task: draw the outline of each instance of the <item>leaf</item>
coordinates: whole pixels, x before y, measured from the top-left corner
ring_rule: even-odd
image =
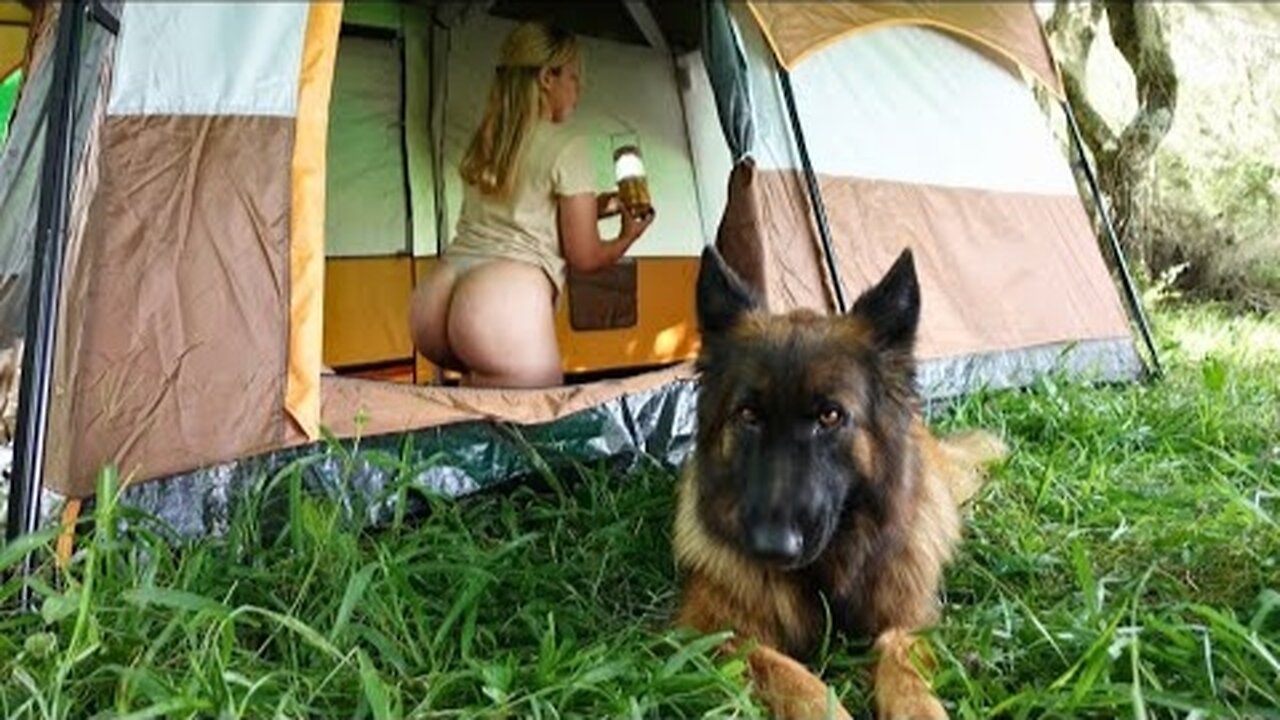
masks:
[[[0,572],[18,563],[31,552],[47,546],[58,534],[60,528],[54,527],[34,533],[21,536],[0,548]]]
[[[231,611],[220,602],[192,592],[165,588],[136,588],[122,592],[122,598],[127,602],[144,607],[152,605],[174,609],[198,612],[205,611],[220,616],[225,616]]]
[[[1205,361],[1201,368],[1203,384],[1208,391],[1215,393],[1219,393],[1225,388],[1227,381],[1228,373],[1226,364],[1220,359],[1216,357],[1209,357]]]
[[[1268,588],[1263,590],[1258,599],[1259,609],[1253,616],[1249,623],[1249,629],[1256,633],[1261,632],[1264,624],[1271,613],[1278,608],[1280,608],[1280,592]]]
[[[41,605],[40,614],[46,625],[54,624],[76,613],[79,607],[79,589],[73,589],[64,594],[54,594],[45,598]]]
[[[658,678],[668,678],[681,671],[690,660],[697,656],[702,656],[721,645],[733,636],[731,632],[718,633],[706,635],[689,642],[682,647],[670,658],[666,661],[658,674]]]
[[[118,720],[149,720],[153,718],[159,718],[179,716],[198,711],[211,709],[208,701],[185,697],[177,697],[162,701],[146,708],[123,715],[117,716]]]
[[[378,563],[369,563],[360,569],[349,581],[333,627],[329,634],[330,640],[336,641],[347,625],[356,604],[361,600],[371,581],[373,574],[378,568]]]
[[[341,662],[346,662],[346,659],[341,652],[322,635],[310,626],[294,617],[252,605],[242,605],[231,613],[231,617],[247,613],[260,615],[276,622],[297,634],[309,644]]]
[[[358,651],[359,670],[362,688],[366,699],[376,720],[389,720],[392,716],[390,699],[387,689],[375,667],[362,647]]]
[[[465,611],[476,603],[479,597],[491,581],[491,576],[480,571],[476,571],[471,574],[446,615],[440,624],[432,640],[431,645],[432,652],[436,654],[443,645],[444,641]]]
[[[388,663],[394,667],[395,671],[402,675],[408,673],[408,664],[403,653],[390,638],[376,630],[354,622],[351,626],[351,631],[357,638],[370,644],[384,662]]]
[[[25,652],[39,659],[49,658],[56,653],[59,645],[58,636],[50,632],[37,632],[27,636],[23,643],[23,648]]]

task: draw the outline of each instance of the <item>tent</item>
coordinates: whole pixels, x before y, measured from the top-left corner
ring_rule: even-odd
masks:
[[[126,497],[188,533],[215,532],[232,498],[252,479],[304,456],[311,482],[375,496],[406,462],[422,486],[458,495],[541,467],[542,459],[679,462],[692,443],[697,335],[693,319],[693,281],[703,245],[713,241],[774,310],[804,307],[837,312],[908,244],[914,248],[925,296],[920,344],[922,391],[931,398],[1026,383],[1051,370],[1106,380],[1133,379],[1144,370],[1125,311],[1064,155],[1034,94],[1062,98],[1060,79],[1031,3],[360,2],[158,3],[95,2],[40,5],[30,33],[26,84],[0,164],[0,343],[27,339],[13,503],[29,516],[37,483],[65,498],[91,497],[98,468],[111,462],[133,483]],[[610,148],[625,142],[641,146],[660,217],[625,264],[571,279],[557,319],[569,383],[553,389],[514,391],[460,388],[411,353],[405,319],[409,291],[448,241],[461,198],[456,165],[480,110],[498,44],[513,22],[535,16],[558,21],[584,36],[586,89],[574,122],[596,139],[601,188],[611,185]],[[351,439],[388,452],[353,461],[328,438]]]
[[[21,65],[25,57],[27,37],[31,20],[31,12],[29,8],[13,0],[0,1],[0,79],[6,78]]]

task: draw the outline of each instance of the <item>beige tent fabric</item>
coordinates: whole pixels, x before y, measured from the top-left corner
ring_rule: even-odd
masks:
[[[1097,246],[1087,215],[1078,197],[992,191],[823,176],[820,180],[827,207],[841,276],[850,298],[876,281],[905,247],[912,248],[922,289],[923,305],[917,354],[923,359],[1012,350],[1063,341],[1128,337],[1127,320]]]
[[[747,4],[779,61],[792,70],[808,56],[850,34],[892,24],[921,24],[947,30],[981,46],[985,46],[1027,70],[1059,97],[1064,97],[1061,79],[1032,4],[1027,2],[765,2],[755,0]]]
[[[779,312],[804,306],[826,312],[835,308],[834,295],[828,282],[817,229],[802,176],[797,170],[759,170],[749,158],[737,164],[731,172],[726,210],[719,227],[716,244],[728,263],[759,295],[771,311]]]
[[[923,359],[1018,349],[1064,341],[1129,337],[1128,324],[1078,197],[1012,193],[827,176],[819,177],[831,229],[838,270],[848,302],[876,282],[904,247],[912,247],[924,298],[917,354]],[[760,292],[769,308],[776,313],[803,306],[830,313],[836,305],[804,189],[795,171],[759,170],[744,162],[733,173],[728,211],[717,244],[730,264]]]
[[[498,420],[519,424],[530,424],[550,422],[629,394],[655,389],[677,381],[692,379],[695,375],[693,362],[686,362],[666,368],[623,378],[555,388],[522,390],[437,387],[428,388],[335,376],[322,377],[324,425],[339,437],[366,436],[475,420]]]
[[[68,388],[80,371],[84,333],[82,309],[73,299],[84,296],[93,273],[82,264],[81,255],[91,204],[98,190],[101,168],[100,158],[113,66],[113,53],[109,47],[104,53],[100,71],[96,79],[96,95],[83,147],[83,155],[73,178],[67,240],[64,252],[64,279],[58,304],[62,307],[55,331],[55,345],[46,472],[53,485],[67,477],[70,460],[71,438],[70,428],[71,396]],[[113,45],[114,36],[104,40]]]
[[[104,122],[101,152],[102,177],[88,215],[67,303],[68,322],[81,329],[69,354],[76,363],[56,389],[67,410],[68,473],[52,477],[50,488],[71,496],[91,495],[94,475],[104,462],[115,462],[126,477],[142,480],[306,442],[284,409],[290,296],[290,177],[296,127],[292,116],[113,116]],[[820,178],[835,237],[841,275],[850,300],[877,277],[905,242],[915,247],[927,304],[920,353],[925,357],[1022,347],[1069,338],[1128,337],[1127,327],[1078,199],[828,176]],[[330,376],[320,379],[321,423],[339,437],[397,432],[461,421],[495,419],[516,423],[545,423],[625,395],[694,378],[693,365],[686,363],[625,379],[542,390],[425,388]],[[717,241],[730,259],[760,290],[772,309],[832,307],[830,288],[803,180],[798,170],[756,170],[745,164],[734,171],[728,210]],[[776,48],[793,47],[793,61],[842,35],[829,31],[841,22],[856,29],[905,20],[904,7],[936,15],[914,20],[940,26],[962,6],[945,3],[848,5],[757,3],[751,10],[777,20],[777,26],[764,23]],[[1022,37],[1026,57],[1035,55],[1022,19],[1035,17],[991,5],[984,19],[961,24],[965,37]],[[860,20],[820,14],[864,7]],[[644,265],[636,278],[641,295],[646,294]],[[1065,287],[1072,276],[1085,278],[1081,289]],[[691,265],[675,270],[691,280]]]
[[[106,120],[100,162],[106,169],[90,210],[80,258],[83,293],[69,300],[69,322],[83,329],[76,372],[65,390],[71,399],[70,473],[49,483],[53,489],[75,497],[91,493],[94,474],[104,463],[115,462],[125,478],[139,470],[151,477],[280,446],[287,440],[284,391],[289,299],[289,175],[281,170],[290,166],[294,119],[244,116],[122,116]]]

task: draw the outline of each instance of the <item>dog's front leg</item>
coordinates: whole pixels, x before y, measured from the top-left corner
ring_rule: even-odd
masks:
[[[948,714],[920,673],[918,664],[931,665],[926,641],[901,628],[894,628],[879,634],[874,646],[878,655],[874,677],[874,690],[878,720],[946,720]]]
[[[677,624],[704,633],[733,629],[737,635],[722,646],[723,651],[732,654],[744,647],[750,648],[745,657],[756,696],[769,708],[771,716],[780,720],[806,720],[822,718],[850,720],[850,716],[824,682],[803,664],[775,647],[782,636],[781,631],[769,614],[760,611],[768,605],[763,596],[750,603],[737,602],[723,585],[710,582],[703,573],[694,571],[686,578]]]
[[[808,720],[812,719],[851,720],[851,716],[824,682],[799,661],[767,645],[756,644],[746,657],[757,695],[770,710],[772,717],[782,720]]]

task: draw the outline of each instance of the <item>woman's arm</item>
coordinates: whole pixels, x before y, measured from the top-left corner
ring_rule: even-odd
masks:
[[[563,254],[569,267],[580,272],[589,272],[602,269],[615,263],[644,232],[653,221],[655,214],[651,212],[643,217],[636,217],[626,210],[621,211],[621,228],[618,236],[611,240],[600,239],[597,223],[601,204],[594,194],[583,193],[570,196],[561,196],[558,200],[559,229]]]

